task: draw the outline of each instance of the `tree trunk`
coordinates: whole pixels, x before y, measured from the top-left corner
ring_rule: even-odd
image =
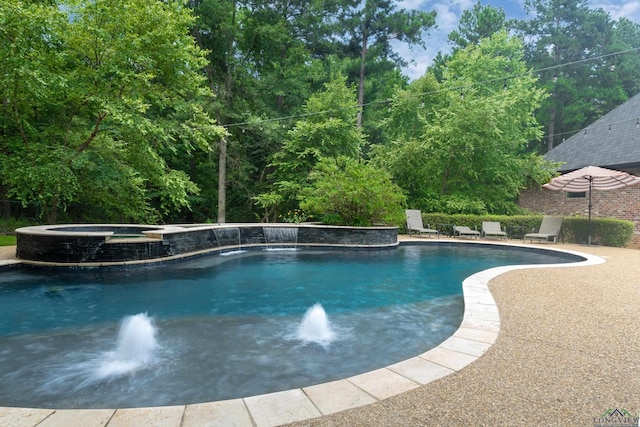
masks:
[[[554,147],[556,112],[556,107],[558,100],[558,91],[557,84],[558,76],[554,73],[552,78],[554,86],[552,96],[552,105],[550,113],[549,123],[548,130],[547,151],[550,151]],[[553,47],[553,55],[554,65],[560,64],[560,54],[559,49],[557,41]],[[556,32],[560,32],[560,19],[556,16],[554,20],[555,28]]]
[[[226,171],[227,149],[227,141],[225,137],[222,137],[219,143],[218,174],[218,217],[217,222],[221,224],[226,223]],[[225,90],[224,96],[225,104],[230,112],[232,108],[233,74],[233,52],[235,41],[235,34],[231,33],[227,35],[226,56],[226,67]],[[231,19],[234,29],[236,25],[236,9],[234,7]],[[217,123],[221,124],[221,115],[219,114]]]
[[[363,39],[361,53],[361,59],[359,79],[358,98],[358,103],[359,111],[357,117],[357,127],[361,128],[363,119],[364,94],[365,72],[365,67],[367,48],[367,36],[363,34]]]
[[[225,58],[226,65],[225,93],[224,95],[225,103],[229,104],[232,98],[233,84],[233,72],[234,50],[235,41],[236,37],[234,33],[230,31],[227,35],[226,40],[226,60]],[[237,26],[236,17],[236,10],[234,6],[233,12],[231,18],[232,24],[232,28],[235,28]]]
[[[50,205],[48,209],[47,210],[46,203],[43,204],[45,210],[45,214],[47,221],[47,223],[51,225],[55,225],[57,222],[57,212],[58,208],[59,196],[58,195],[54,195]]]
[[[555,114],[556,110],[555,103],[555,99],[554,100],[551,110],[550,114],[548,130],[547,151],[549,151],[554,148],[554,144],[555,122]],[[552,96],[555,98],[555,89]]]
[[[221,224],[226,223],[226,163],[227,141],[225,137],[222,137],[219,144],[218,177],[218,217],[217,222]]]

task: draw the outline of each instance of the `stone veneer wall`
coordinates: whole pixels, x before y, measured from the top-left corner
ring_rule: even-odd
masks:
[[[640,184],[611,191],[593,191],[592,196],[592,218],[613,218],[631,221],[635,224],[633,235],[627,247],[631,248],[640,249]],[[521,192],[519,200],[519,206],[528,210],[546,215],[579,216],[588,216],[588,192],[585,198],[568,198],[567,193],[563,191],[553,191],[541,188],[529,189]],[[628,171],[637,175],[640,170],[635,171]]]
[[[16,257],[30,264],[51,264],[93,266],[159,261],[204,253],[240,248],[279,246],[327,246],[375,248],[397,246],[398,227],[346,227],[315,225],[265,224],[226,224],[220,225],[148,226],[104,225],[70,225],[27,227],[16,230],[17,240]],[[264,232],[270,228],[274,233]],[[272,236],[279,236],[276,242]]]

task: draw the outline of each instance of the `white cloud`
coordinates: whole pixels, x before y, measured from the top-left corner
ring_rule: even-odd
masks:
[[[416,47],[411,51],[404,43],[394,43],[393,48],[411,64],[402,71],[412,80],[422,76],[439,51],[446,53],[450,51],[450,46],[448,42],[448,35],[457,28],[463,11],[472,9],[478,0],[454,0],[447,2],[440,0],[404,0],[397,3],[397,7],[409,10],[418,9],[429,11],[434,10],[438,13],[436,19],[437,29],[432,29],[425,39],[427,49]],[[589,8],[593,9],[600,8],[610,13],[612,19],[616,20],[625,17],[636,23],[640,23],[640,0],[589,0]],[[524,6],[524,0],[480,0],[483,5],[490,4],[497,8],[504,7],[508,19],[516,18],[521,19],[525,17]]]
[[[590,8],[601,8],[610,13],[612,19],[617,20],[623,17],[635,22],[640,22],[640,1],[629,1],[621,3],[614,2],[590,1]]]
[[[424,75],[428,66],[432,64],[435,56],[441,48],[434,49],[430,47],[426,49],[419,47],[414,47],[411,51],[406,44],[400,43],[393,43],[394,50],[400,54],[409,64],[408,66],[403,68],[403,73],[408,76],[410,80],[414,80]]]
[[[452,29],[456,28],[460,20],[461,12],[456,8],[452,8],[453,4],[440,3],[433,6],[437,13],[436,20],[438,27],[439,31],[447,31],[447,35]]]
[[[421,9],[425,10],[426,8],[427,7],[423,6],[426,2],[423,0],[404,0],[397,3],[397,8],[400,9],[409,9],[407,10],[416,9]]]
[[[437,28],[431,30],[424,38],[427,49],[416,46],[411,50],[406,44],[397,42],[393,43],[394,50],[400,54],[410,64],[402,70],[411,80],[421,77],[426,71],[427,67],[431,65],[436,55],[439,51],[448,52],[450,49],[448,43],[448,34],[457,27],[459,22],[462,11],[473,6],[476,0],[455,0],[449,3],[445,3],[415,0],[406,0],[397,4],[399,8],[410,9],[419,9],[429,11],[434,10],[437,12],[436,21]]]

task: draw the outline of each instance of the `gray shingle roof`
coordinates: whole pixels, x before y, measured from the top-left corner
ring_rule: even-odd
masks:
[[[591,165],[616,169],[640,164],[640,94],[637,94],[584,129],[552,149],[544,156],[548,160],[565,163],[560,166],[559,171],[565,172]]]

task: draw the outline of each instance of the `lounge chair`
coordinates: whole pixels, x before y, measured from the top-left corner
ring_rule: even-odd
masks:
[[[501,230],[501,226],[499,222],[482,222],[482,231],[481,233],[483,238],[492,237],[498,237],[496,238],[507,240],[507,233]]]
[[[406,216],[408,233],[417,232],[421,236],[423,232],[428,235],[436,235],[436,237],[439,237],[439,233],[436,229],[425,228],[423,224],[421,210],[406,210]]]
[[[456,235],[461,237],[464,236],[478,238],[480,237],[480,233],[479,231],[470,229],[468,226],[454,226],[453,229],[453,235],[456,236]]]
[[[544,216],[540,227],[538,233],[529,233],[524,235],[523,240],[529,239],[531,241],[536,240],[548,242],[551,237],[554,243],[557,243],[563,218],[558,216]]]

